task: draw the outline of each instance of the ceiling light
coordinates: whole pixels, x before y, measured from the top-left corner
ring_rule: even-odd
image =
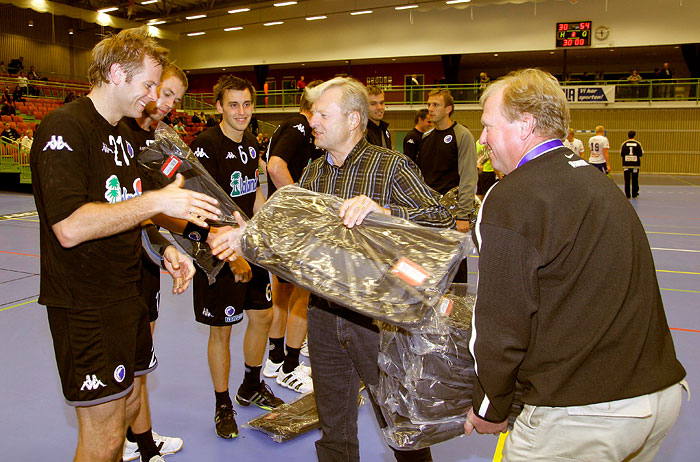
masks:
[[[244,28],[241,26],[237,26],[235,27],[225,28],[224,31],[230,31],[241,30]]]
[[[73,28],[69,28],[68,33],[69,35],[73,35],[74,33],[74,32]]]
[[[189,20],[193,20],[197,19],[204,18],[208,15],[204,14],[198,14],[200,15],[187,16],[186,19]]]
[[[33,27],[34,23],[33,24],[33,20],[29,20],[28,25],[29,27]]]
[[[118,10],[118,7],[108,7],[110,8],[106,8],[98,10],[96,11],[99,13],[106,13]]]
[[[363,10],[365,11],[359,11],[349,13],[352,15],[358,15],[371,14],[374,12],[371,10]]]
[[[166,21],[164,20],[150,20],[152,21],[148,22],[148,25],[152,26],[166,23]]]
[[[241,8],[237,9],[233,9],[228,11],[229,14],[232,14],[246,12],[250,11],[250,8]]]
[[[273,5],[276,7],[280,7],[293,5],[297,4],[297,1],[286,1],[288,2],[284,2],[276,3]]]
[[[449,0],[444,3],[448,4],[452,4],[467,3],[471,2],[471,0]]]
[[[188,33],[187,36],[191,36],[189,37],[203,35],[206,33],[204,32],[194,32],[192,33]]]
[[[418,8],[418,5],[404,5],[406,6],[401,6],[395,7],[395,10],[400,10],[409,9]]]
[[[304,18],[308,21],[312,21],[317,20],[327,19],[327,16],[323,16],[324,15],[320,16],[316,16]]]
[[[158,0],[146,0],[141,2],[141,5],[146,5],[153,4],[158,2]]]
[[[274,22],[265,23],[262,25],[267,26],[269,26],[280,25],[284,23],[281,21],[276,21]]]

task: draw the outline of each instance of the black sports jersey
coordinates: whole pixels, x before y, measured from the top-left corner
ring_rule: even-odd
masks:
[[[294,182],[298,181],[305,167],[314,159],[319,157],[323,151],[314,145],[314,140],[308,120],[304,115],[299,113],[292,116],[281,123],[275,130],[270,140],[266,155],[268,163],[271,156],[278,156],[286,162],[290,174]],[[268,173],[268,198],[278,189]]]
[[[131,133],[122,122],[113,127],[97,111],[89,98],[82,97],[49,113],[37,129],[30,156],[34,195],[40,220],[41,284],[39,304],[68,308],[102,306],[125,300],[139,294],[139,283],[141,251],[140,226],[115,235],[84,242],[71,248],[63,248],[50,227],[65,219],[82,206],[89,202],[116,203],[140,195],[142,188],[136,165],[135,151],[130,139]]]
[[[416,162],[428,185],[442,194],[446,193],[454,187],[459,186],[459,193],[458,197],[459,205],[456,216],[457,220],[468,220],[468,215],[472,213],[474,192],[478,177],[475,144],[473,136],[467,128],[454,121],[451,126],[443,130],[433,129],[427,132],[423,136]]]
[[[205,131],[191,143],[191,148],[198,159],[226,193],[230,195],[234,201],[249,218],[253,215],[253,208],[259,183],[258,160],[257,156],[259,145],[254,136],[246,130],[240,143],[236,142],[225,136],[219,124]]]
[[[422,138],[423,136],[423,132],[419,131],[415,127],[405,135],[403,142],[403,153],[413,161],[416,162],[417,156]]]
[[[382,120],[377,124],[370,120],[368,120],[367,124],[366,137],[368,142],[377,146],[384,147],[392,149],[391,137],[387,127],[390,125]]]
[[[621,148],[622,166],[625,167],[641,167],[641,159],[643,152],[641,144],[637,141],[633,139],[629,139],[622,144]]]
[[[154,130],[144,130],[134,118],[126,117],[121,121],[132,131],[131,139],[135,149],[136,153],[138,153],[152,143],[155,137],[155,133]]]

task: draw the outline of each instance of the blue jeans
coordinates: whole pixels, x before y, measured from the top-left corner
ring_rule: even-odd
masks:
[[[370,318],[358,314],[312,295],[308,312],[308,340],[314,390],[322,433],[322,438],[315,443],[319,462],[340,462],[359,461],[358,420],[358,397],[361,381],[368,385],[377,385],[379,380],[377,361],[379,346],[379,331]],[[414,451],[395,451],[396,461],[432,462],[430,448]],[[369,392],[375,414],[381,428],[387,424]]]

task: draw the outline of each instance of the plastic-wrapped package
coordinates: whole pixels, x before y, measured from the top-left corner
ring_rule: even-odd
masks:
[[[285,442],[312,430],[320,428],[314,393],[310,392],[291,402],[286,403],[267,413],[256,417],[248,421],[244,426],[264,432],[277,443]],[[364,401],[363,395],[358,395],[358,406],[362,405]]]
[[[182,174],[185,179],[184,188],[206,194],[217,199],[222,215],[217,222],[209,222],[209,226],[220,226],[229,225],[233,227],[238,226],[232,214],[237,210],[246,221],[246,216],[227,193],[226,194],[201,164],[188,146],[182,141],[177,133],[167,124],[160,122],[155,131],[155,141],[138,154],[138,161],[146,183],[156,188],[161,188],[169,184],[174,180],[176,173]],[[216,276],[225,262],[218,259],[211,254],[211,250],[205,242],[197,242],[173,233],[173,236],[177,242],[207,274],[210,284],[214,282]]]
[[[440,203],[451,212],[453,216],[456,216],[457,211],[458,207],[458,187],[454,187],[444,194],[440,200]],[[476,195],[474,198],[474,205],[471,214],[470,225],[470,229],[475,229],[476,221],[477,216],[481,205],[481,201]]]
[[[382,324],[380,349],[378,364],[380,371],[378,386],[370,388],[389,426],[382,431],[389,444],[398,449],[418,449],[462,435],[467,411],[471,405],[472,381],[475,375],[473,359],[469,351],[469,343],[475,296],[469,293],[466,284],[453,284],[445,296],[453,302],[450,314],[446,316],[435,309],[428,316],[429,322],[412,331],[386,324]],[[515,399],[509,420],[510,427],[522,409],[522,405],[519,401],[520,391],[516,391]]]
[[[375,319],[406,327],[420,326],[453,278],[459,263],[471,247],[467,236],[454,230],[423,227],[397,217],[374,213],[367,216],[361,225],[351,228],[344,226],[337,213],[343,200],[335,196],[314,192],[291,185],[280,189],[271,197],[249,222],[242,239],[243,254],[250,261],[297,285],[359,313]]]

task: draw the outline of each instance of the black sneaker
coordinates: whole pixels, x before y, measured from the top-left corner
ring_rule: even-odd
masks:
[[[264,381],[261,381],[259,389],[249,391],[244,389],[243,385],[240,386],[234,400],[239,404],[246,406],[254,404],[265,410],[271,410],[283,404],[285,402],[275,396],[268,385],[266,385]]]
[[[215,417],[216,434],[221,437],[227,439],[238,437],[238,428],[235,419],[235,412],[233,409],[232,404],[223,404],[216,408]]]

